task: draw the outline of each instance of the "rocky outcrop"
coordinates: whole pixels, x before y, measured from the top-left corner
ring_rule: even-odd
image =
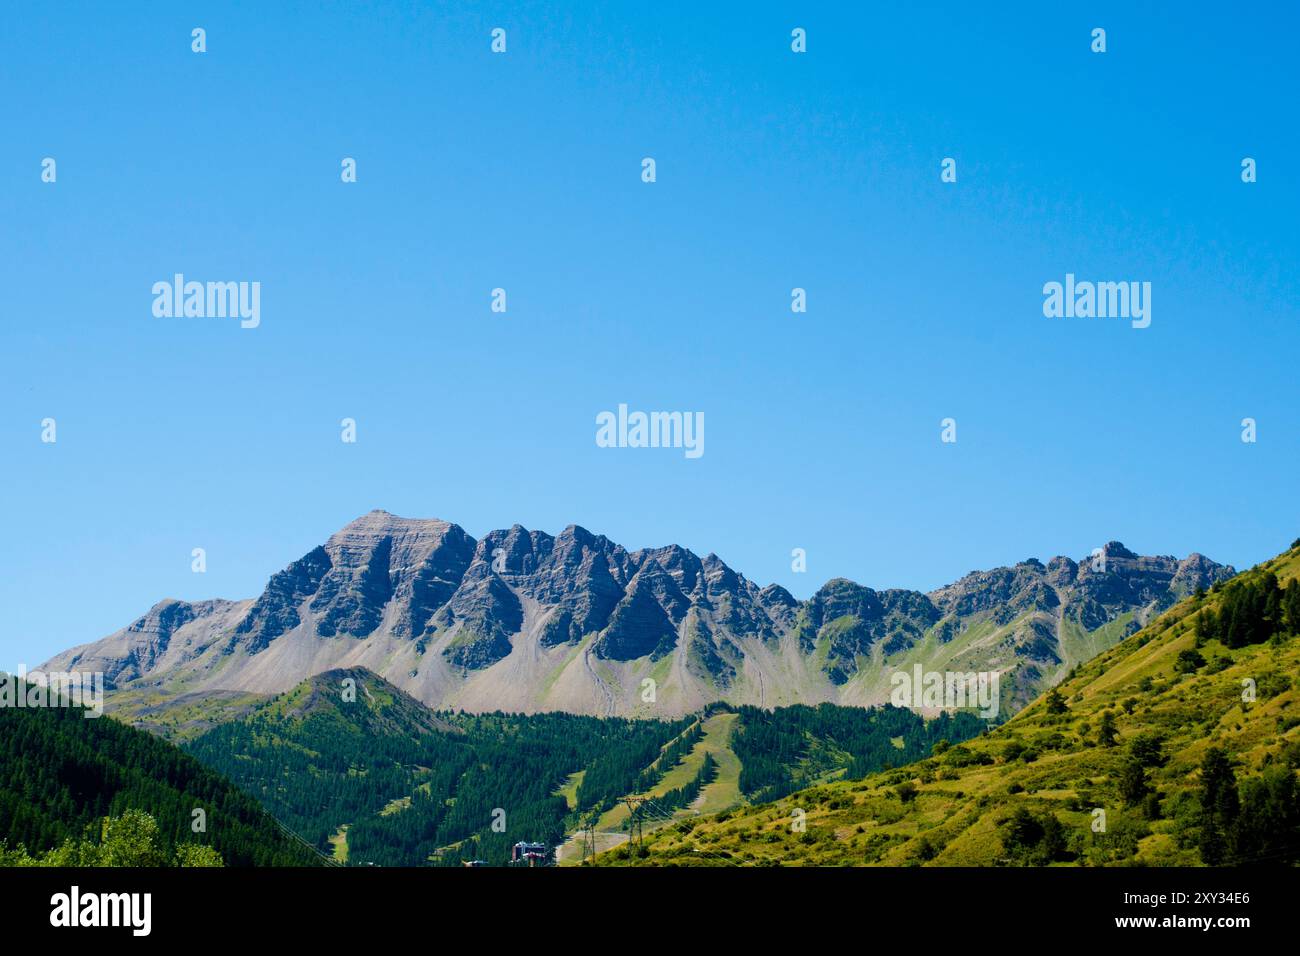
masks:
[[[614,609],[607,627],[594,648],[598,656],[618,661],[628,661],[643,657],[663,656],[676,642],[677,634],[676,625],[685,614],[687,602],[672,578],[651,557],[634,577],[625,596]]]
[[[250,653],[256,653],[266,647],[274,639],[299,626],[302,620],[299,611],[302,601],[315,596],[331,566],[330,558],[324,547],[318,547],[301,559],[292,563],[284,570],[273,575],[263,593],[254,604],[248,615],[240,621],[235,632],[237,640],[227,647],[227,654],[240,645]]]

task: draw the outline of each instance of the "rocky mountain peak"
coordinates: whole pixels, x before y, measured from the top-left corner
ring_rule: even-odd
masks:
[[[1108,558],[1135,559],[1139,557],[1136,553],[1129,550],[1119,541],[1112,540],[1106,543],[1101,550],[1104,555]]]

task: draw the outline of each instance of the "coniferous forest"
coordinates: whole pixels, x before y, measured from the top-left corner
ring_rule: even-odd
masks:
[[[88,836],[98,839],[102,820],[131,810],[144,811],[157,822],[159,847],[169,855],[181,844],[205,844],[216,850],[226,865],[288,866],[318,863],[316,855],[287,836],[258,802],[202,763],[168,743],[106,716],[88,720],[79,708],[0,709],[0,843],[12,851],[22,847],[33,855]],[[201,830],[196,832],[196,811],[201,811]]]
[[[797,705],[770,711],[748,706],[739,709],[744,732],[738,735],[733,745],[744,766],[739,778],[742,793],[754,803],[778,799],[843,766],[847,779],[857,779],[875,771],[903,765],[928,756],[938,741],[954,743],[976,736],[988,729],[988,722],[971,713],[943,714],[928,721],[910,710],[890,706],[864,709],[822,704],[816,707]]]
[[[1300,634],[1300,579],[1292,579],[1285,588],[1280,587],[1276,574],[1268,573],[1254,579],[1235,581],[1215,587],[1222,591],[1218,610],[1206,606],[1197,616],[1196,635],[1199,644],[1215,639],[1231,649],[1262,643],[1272,638]],[[1202,591],[1197,597],[1205,597]]]

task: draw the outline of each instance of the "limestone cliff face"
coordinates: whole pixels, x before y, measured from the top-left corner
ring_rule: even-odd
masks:
[[[1098,554],[1076,561],[1065,557],[976,572],[929,594],[899,589],[878,590],[835,578],[802,603],[776,584],[761,588],[711,554],[702,558],[676,545],[633,552],[575,525],[554,536],[516,526],[474,539],[456,524],[373,512],[357,519],[271,578],[263,594],[253,601],[161,602],[135,623],[102,640],[56,656],[47,669],[101,669],[116,690],[280,692],[332,667],[368,667],[431,706],[470,709],[666,715],[689,712],[715,699],[771,706],[802,702],[881,703],[888,699],[889,675],[918,661],[931,668],[996,669],[1012,677],[1018,696],[1031,695],[1187,594],[1234,573],[1196,553],[1184,559],[1138,556],[1113,541]]]

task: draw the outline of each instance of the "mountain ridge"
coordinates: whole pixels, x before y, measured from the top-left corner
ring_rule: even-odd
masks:
[[[555,536],[516,525],[474,539],[458,525],[438,519],[408,519],[376,509],[350,523],[275,575],[254,600],[161,601],[125,629],[53,657],[46,670],[102,669],[112,690],[146,698],[200,692],[280,693],[313,674],[340,667],[367,667],[427,705],[476,711],[553,709],[602,715],[681,716],[718,700],[768,707],[822,701],[862,706],[887,701],[889,672],[917,663],[941,669],[994,670],[1016,676],[1007,713],[1080,662],[1110,645],[1182,596],[1236,573],[1200,555],[1142,557],[1113,541],[1081,562],[1062,556],[971,573],[929,593],[896,588],[880,590],[834,577],[803,602],[775,583],[761,588],[711,553],[702,558],[676,544],[633,551],[573,523]]]

